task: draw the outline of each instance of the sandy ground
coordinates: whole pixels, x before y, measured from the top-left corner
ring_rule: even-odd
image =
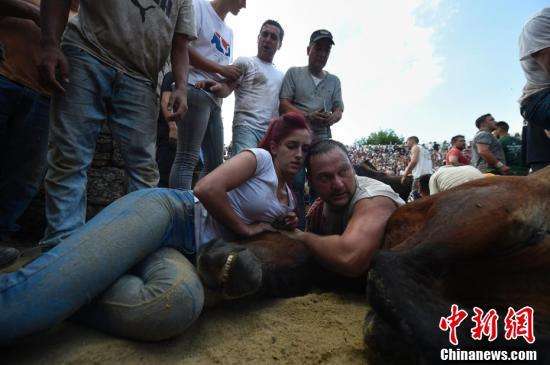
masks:
[[[220,307],[205,310],[200,319],[182,336],[159,343],[141,343],[113,337],[70,322],[66,322],[47,332],[35,336],[11,348],[0,350],[0,364],[189,364],[240,364],[244,363],[263,364],[270,363],[293,364],[364,364],[362,338],[363,320],[366,313],[366,305],[363,296],[347,294],[323,293],[319,292],[296,298],[258,301],[254,302],[233,302]]]

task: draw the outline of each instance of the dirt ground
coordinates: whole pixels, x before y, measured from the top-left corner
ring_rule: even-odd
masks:
[[[0,364],[191,364],[240,364],[244,363],[261,364],[273,363],[290,364],[364,364],[362,333],[366,307],[364,297],[357,295],[316,292],[297,298],[226,303],[221,307],[206,309],[199,320],[183,335],[174,339],[158,343],[141,343],[113,337],[71,322],[66,322],[47,332],[35,336],[13,347],[0,350]]]

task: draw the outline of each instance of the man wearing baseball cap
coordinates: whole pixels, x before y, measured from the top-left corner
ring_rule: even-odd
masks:
[[[301,67],[292,67],[287,71],[282,84],[280,95],[280,115],[294,110],[303,113],[310,125],[314,134],[314,141],[331,139],[331,126],[341,120],[344,106],[343,105],[340,81],[336,76],[323,69],[327,62],[334,42],[332,34],[327,30],[321,29],[315,31],[311,34],[309,44],[307,48],[308,65]],[[305,170],[296,175],[293,185],[293,189],[297,195],[299,208],[303,206],[304,198]],[[299,214],[301,228],[305,221],[302,214]]]
[[[308,65],[303,67],[293,67],[288,70],[284,78],[280,95],[280,114],[292,111],[298,111],[303,113],[309,122],[315,135],[314,139],[323,140],[331,138],[330,127],[341,119],[343,110],[343,105],[340,82],[337,76],[323,70],[328,60],[334,42],[332,34],[327,30],[322,29],[312,32],[307,50]]]

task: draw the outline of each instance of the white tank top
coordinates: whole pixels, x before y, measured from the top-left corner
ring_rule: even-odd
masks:
[[[433,169],[432,162],[430,152],[425,148],[417,144],[419,151],[418,160],[416,166],[412,169],[412,174],[415,179],[423,175],[428,174],[433,174]]]

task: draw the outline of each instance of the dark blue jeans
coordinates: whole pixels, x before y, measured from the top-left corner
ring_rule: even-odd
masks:
[[[0,239],[3,234],[19,230],[15,221],[22,215],[32,199],[36,194],[45,174],[49,121],[49,98],[41,95],[31,89],[15,83],[0,75]]]

